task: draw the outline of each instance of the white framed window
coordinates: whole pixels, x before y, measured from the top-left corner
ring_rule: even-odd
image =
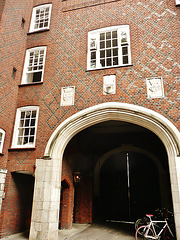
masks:
[[[30,30],[29,32],[34,32],[36,31],[49,29],[51,13],[52,4],[45,4],[33,8],[32,17],[31,19]]]
[[[42,47],[37,47],[26,50],[26,54],[24,67],[22,79],[22,84],[34,83],[41,82],[43,81],[44,67],[45,65],[46,49],[48,47],[44,46]]]
[[[39,112],[39,107],[37,106],[29,106],[25,107],[22,107],[17,109],[16,118],[14,129],[14,133],[13,137],[12,148],[20,148],[35,147],[36,134],[37,128],[37,124]]]
[[[113,67],[130,65],[131,63],[130,42],[129,29],[129,25],[118,25],[120,26],[116,26],[104,28],[96,30],[94,30],[88,33],[88,48],[87,65],[87,69],[90,70],[95,69],[99,69]]]
[[[0,129],[0,153],[2,153],[3,149],[4,142],[5,136],[5,131],[2,129]]]

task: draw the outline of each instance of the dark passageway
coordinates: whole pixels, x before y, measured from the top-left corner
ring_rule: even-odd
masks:
[[[107,220],[123,221],[132,222],[146,213],[151,213],[157,208],[165,207],[172,210],[172,203],[167,153],[160,139],[152,132],[140,126],[126,122],[116,121],[109,121],[97,124],[82,131],[73,137],[67,146],[64,155],[67,160],[71,162],[72,172],[80,174],[80,182],[75,187],[75,206],[74,212],[78,218],[74,216],[74,222],[79,223],[95,223]]]

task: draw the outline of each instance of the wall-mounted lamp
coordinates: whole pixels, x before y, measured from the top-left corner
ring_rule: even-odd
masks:
[[[80,182],[80,172],[74,172],[74,183],[76,184]]]

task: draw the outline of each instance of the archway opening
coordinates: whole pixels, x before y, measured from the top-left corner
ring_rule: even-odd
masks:
[[[13,203],[14,208],[11,209],[11,213],[12,221],[16,227],[17,231],[15,232],[22,232],[26,230],[29,230],[31,221],[31,215],[33,198],[34,186],[34,177],[32,172],[24,171],[18,171],[10,173],[12,174],[12,181],[13,179],[12,186],[13,190],[11,196],[11,200]]]
[[[75,173],[79,173],[80,180],[74,184],[75,193],[74,202],[74,222],[83,223],[89,223],[104,220],[129,221],[133,221],[147,213],[153,211],[157,208],[164,208],[173,209],[172,204],[171,190],[169,172],[167,152],[162,142],[154,133],[147,129],[138,125],[122,121],[117,121],[113,120],[96,124],[83,130],[74,136],[69,142],[65,150],[63,160],[64,164],[68,162],[72,177]]]

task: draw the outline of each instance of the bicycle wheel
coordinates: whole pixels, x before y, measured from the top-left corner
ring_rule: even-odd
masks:
[[[170,229],[166,228],[163,233],[163,240],[175,240],[175,236],[174,238],[169,231],[169,230]]]
[[[137,219],[135,223],[135,230],[136,230],[141,226],[145,223],[144,222],[143,219]]]
[[[146,237],[144,235],[147,229],[147,226],[140,226],[136,231],[135,235],[135,239],[138,240],[142,240],[151,239],[149,238],[147,237],[149,236],[154,236],[154,233],[152,229],[150,228],[148,232],[148,236]]]
[[[143,225],[147,224],[144,218],[142,219],[137,219],[135,223],[135,230],[136,230],[141,226],[145,226]]]

